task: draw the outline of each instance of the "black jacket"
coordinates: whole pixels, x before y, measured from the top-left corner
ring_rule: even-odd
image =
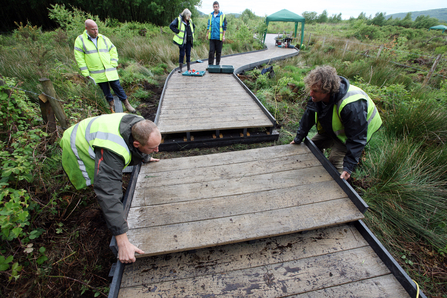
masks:
[[[343,108],[340,114],[342,123],[344,127],[346,135],[348,139],[346,143],[347,152],[344,158],[343,168],[349,173],[353,171],[358,162],[364,148],[367,143],[367,132],[368,128],[367,117],[367,104],[366,100],[359,100],[348,104]],[[340,77],[340,87],[339,92],[331,95],[329,104],[325,104],[321,102],[314,103],[310,97],[305,112],[301,119],[297,134],[294,140],[297,144],[301,143],[315,123],[315,111],[318,116],[318,122],[322,125],[323,131],[318,132],[327,134],[335,140],[340,141],[333,131],[332,126],[333,107],[336,102],[345,96],[349,88],[350,84],[347,79]]]
[[[98,147],[95,148],[95,166],[94,189],[99,204],[103,212],[108,227],[115,236],[128,232],[128,226],[124,216],[122,200],[123,199],[122,180],[122,171],[125,165],[124,159],[120,156],[109,150]],[[120,133],[131,152],[132,158],[129,165],[136,165],[142,162],[148,162],[151,156],[141,152],[133,146],[133,138],[131,134],[131,127],[138,122],[143,120],[142,118],[134,115],[128,114],[122,118],[120,126]]]

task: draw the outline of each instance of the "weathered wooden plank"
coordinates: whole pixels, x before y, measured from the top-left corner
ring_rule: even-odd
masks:
[[[127,233],[129,241],[144,251],[146,251],[138,257],[200,248],[237,242],[291,233],[354,221],[364,218],[363,214],[355,207],[349,199],[339,199],[330,201],[308,205],[235,216],[185,223],[129,230]]]
[[[194,183],[183,184],[163,186],[149,185],[151,184],[143,185],[138,183],[134,195],[132,207],[145,206],[175,202],[195,200],[214,197],[223,197],[240,194],[265,191],[315,183],[325,181],[331,181],[332,178],[323,167],[314,167],[282,172],[271,173],[244,177],[239,177],[209,181],[198,181]]]
[[[236,122],[232,121],[215,123],[211,122],[207,123],[202,123],[201,125],[191,126],[195,123],[191,121],[192,125],[172,126],[167,123],[159,121],[163,124],[158,125],[161,134],[168,134],[190,132],[196,132],[218,130],[243,129],[246,128],[254,128],[273,127],[273,123],[261,120],[253,120],[251,121],[246,121]]]
[[[322,166],[312,153],[308,153],[297,155],[276,157],[267,161],[263,160],[257,160],[231,164],[227,165],[216,165],[198,168],[194,167],[183,169],[173,169],[169,171],[155,172],[145,175],[139,175],[138,185],[144,185],[155,186],[185,184],[242,177],[246,177],[269,173],[280,172],[297,169],[319,166]]]
[[[265,114],[259,112],[252,109],[250,110],[246,110],[239,107],[239,110],[233,109],[232,111],[216,109],[217,110],[209,109],[207,113],[192,113],[191,115],[181,114],[180,113],[174,114],[173,113],[164,115],[163,120],[166,121],[176,122],[185,121],[209,121],[217,118],[221,121],[223,120],[225,121],[232,120],[236,121],[241,120],[266,119],[271,122]]]
[[[256,104],[254,105],[246,106],[242,107],[239,105],[228,106],[208,107],[204,107],[203,110],[197,110],[185,111],[184,109],[176,108],[175,106],[171,109],[166,109],[164,112],[164,117],[172,116],[183,117],[189,116],[193,117],[198,115],[203,116],[204,113],[215,113],[221,111],[227,113],[234,113],[238,112],[247,113],[256,113],[260,110]]]
[[[175,203],[152,206],[135,207],[130,209],[128,217],[128,227],[133,229],[172,224],[212,219],[252,213],[305,205],[348,197],[334,181],[328,181],[309,185],[259,192],[248,193],[248,194],[214,198],[184,202]]]
[[[285,157],[294,155],[307,154],[311,152],[304,144],[298,145],[289,145],[274,146],[238,151],[220,153],[197,156],[175,158],[169,159],[163,159],[158,162],[143,164],[140,171],[140,175],[148,173],[155,173],[167,171],[173,171],[183,169],[210,167],[255,161],[268,162],[275,158]]]
[[[297,233],[216,247],[144,258],[138,258],[136,262],[130,265],[126,266],[123,277],[121,287],[127,287],[145,284],[155,284],[160,282],[228,272],[254,267],[259,267],[272,264],[279,264],[290,261],[314,257],[346,250],[367,246],[368,244],[355,227],[347,223],[342,225],[310,231],[305,233]]]
[[[398,297],[401,298],[410,297],[402,286],[392,274],[389,274],[381,276],[337,286],[325,288],[326,289],[315,291],[310,291],[306,293],[297,295],[288,296],[286,297],[299,298],[337,298],[354,297],[375,298],[379,297],[384,298],[394,298]]]
[[[196,297],[280,297],[309,292],[381,276],[388,275],[389,271],[369,246],[346,251],[282,263],[233,271],[217,274],[178,280],[134,287],[123,288],[120,292],[120,297],[170,297],[185,296],[185,293],[192,294]]]
[[[261,122],[269,124],[273,124],[266,115],[261,113],[255,114],[241,112],[235,113],[217,112],[215,113],[208,113],[208,115],[199,115],[182,117],[176,116],[169,116],[160,118],[159,125],[170,126],[198,126],[210,124],[224,123],[235,122],[242,122],[244,121],[253,126],[253,122]]]
[[[215,110],[222,109],[226,108],[226,107],[235,109],[233,108],[239,107],[242,109],[251,107],[251,108],[255,107],[259,108],[255,102],[250,98],[241,98],[237,99],[231,98],[223,98],[221,99],[212,100],[190,101],[177,101],[171,100],[171,102],[167,102],[162,104],[162,109],[161,113],[163,114],[164,110],[177,109],[183,109],[187,108],[191,110],[198,110],[199,108],[204,110],[211,109]]]

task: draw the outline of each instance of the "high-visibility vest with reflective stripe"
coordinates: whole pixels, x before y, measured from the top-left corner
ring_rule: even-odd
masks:
[[[182,20],[182,18],[180,15],[178,18],[178,28],[180,32],[178,34],[174,34],[173,41],[177,44],[179,45],[183,45],[186,41],[185,35],[186,31],[186,27]],[[190,25],[193,41],[194,39],[194,28],[193,23],[191,18],[190,21]]]
[[[83,76],[90,76],[94,79],[96,83],[100,83],[110,81],[114,81],[119,79],[118,73],[116,67],[118,64],[118,55],[116,47],[113,44],[108,38],[98,33],[97,42],[97,47],[90,39],[85,30],[83,34],[78,36],[75,42],[74,51],[75,59],[81,71]]]
[[[219,27],[220,37],[220,41],[224,40],[223,39],[223,25],[225,17],[225,14],[221,14],[220,16]],[[211,12],[209,15],[209,30],[208,39],[211,39],[212,28],[212,21],[213,17]]]
[[[92,184],[94,179],[95,161],[95,147],[100,147],[111,151],[122,157],[125,162],[125,168],[131,161],[131,153],[125,141],[121,136],[119,131],[121,120],[126,114],[124,113],[114,113],[85,119],[65,131],[61,140],[60,144],[63,150],[62,157],[62,164],[72,183],[77,189],[81,189]]]
[[[347,104],[360,100],[367,100],[367,120],[368,124],[367,137],[367,143],[375,131],[376,132],[382,125],[382,121],[377,109],[374,103],[365,92],[356,86],[350,85],[347,94],[334,105],[332,119],[332,128],[337,137],[345,144],[347,140],[347,137],[345,133],[344,127],[342,123],[340,114],[342,110]],[[318,123],[318,116],[315,112],[315,120],[317,124],[317,128],[319,132],[322,130],[321,124]]]

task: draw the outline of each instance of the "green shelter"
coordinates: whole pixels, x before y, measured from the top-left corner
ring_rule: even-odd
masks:
[[[443,25],[439,25],[431,27],[430,28],[429,30],[442,30],[442,34],[443,33],[447,30],[447,26]]]
[[[297,34],[298,23],[301,23],[301,40],[300,45],[304,44],[303,43],[304,35],[304,30],[305,18],[286,9],[283,9],[266,17],[266,24],[268,28],[269,21],[270,22],[294,22],[295,24],[295,38]],[[267,32],[267,28],[264,35],[264,43]]]

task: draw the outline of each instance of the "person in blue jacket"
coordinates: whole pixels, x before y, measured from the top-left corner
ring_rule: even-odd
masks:
[[[207,25],[207,36],[210,42],[208,65],[214,65],[214,56],[216,52],[216,65],[220,64],[223,43],[225,40],[225,36],[227,24],[226,17],[219,9],[219,3],[216,1],[214,1],[213,6],[213,12],[209,14],[208,24]]]

